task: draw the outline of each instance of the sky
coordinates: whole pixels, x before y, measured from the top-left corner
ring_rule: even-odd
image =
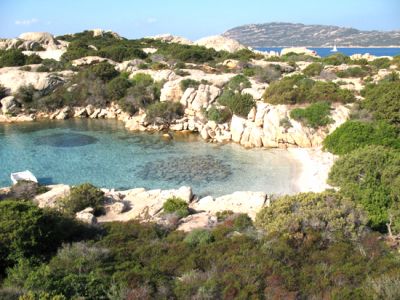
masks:
[[[169,33],[186,37],[193,40],[206,36],[220,34],[229,29],[240,25],[273,22],[288,22],[310,24],[335,25],[339,26],[352,27],[363,30],[400,30],[400,0],[336,0],[332,1],[320,0],[145,0],[108,0],[0,0],[0,37],[6,38],[15,37],[24,32],[35,31],[51,32],[55,35],[78,32],[88,29],[100,28],[114,31],[127,38],[136,38],[158,34]]]

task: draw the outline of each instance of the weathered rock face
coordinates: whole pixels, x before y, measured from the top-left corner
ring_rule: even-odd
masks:
[[[114,38],[118,39],[122,39],[122,37],[117,33],[110,30],[96,29],[91,29],[93,30],[89,30],[93,32],[93,37],[102,36],[107,33],[111,34]]]
[[[88,224],[93,225],[97,224],[97,219],[94,215],[94,211],[93,208],[89,207],[81,211],[76,213],[75,218],[80,221]]]
[[[242,49],[243,49],[247,48],[241,44],[237,41],[233,39],[217,35],[216,36],[212,36],[206,37],[196,41],[195,44],[202,46],[204,46],[207,48],[213,48],[218,51],[224,50],[232,53]]]
[[[284,55],[293,52],[293,53],[304,54],[313,56],[317,56],[317,55],[316,51],[308,49],[305,47],[291,47],[287,48],[283,48],[281,51],[281,55]]]
[[[116,65],[116,70],[120,72],[131,72],[139,70],[139,65],[143,63],[144,63],[144,61],[140,59],[134,59],[132,60],[124,61]]]
[[[114,65],[116,64],[115,62],[109,59],[97,56],[86,56],[72,61],[72,65],[74,66],[91,65],[106,61],[107,62]]]
[[[51,189],[48,192],[38,195],[34,198],[34,201],[38,203],[38,206],[42,208],[45,207],[55,207],[57,206],[57,202],[63,198],[68,196],[70,192],[70,185],[59,184],[58,185],[54,185],[46,186]]]
[[[172,197],[178,197],[189,203],[193,196],[191,188],[185,186],[175,190],[151,190],[147,191],[143,188],[139,188],[120,192],[124,197],[124,201],[127,207],[125,212],[117,215],[113,215],[111,220],[114,221],[116,220],[125,221],[133,219],[150,220],[162,211],[163,204],[168,199]],[[99,221],[110,221],[107,215],[99,217]]]
[[[2,109],[3,114],[14,113],[18,111],[19,109],[20,104],[17,102],[14,96],[9,96],[2,98],[0,101],[1,111]]]
[[[180,103],[186,103],[187,107],[195,111],[201,111],[202,108],[206,108],[215,101],[218,96],[220,95],[221,91],[218,87],[210,85],[201,84],[196,91],[188,92],[188,94],[185,94],[186,98],[182,97]]]
[[[161,90],[160,101],[162,102],[166,101],[177,102],[182,97],[183,93],[183,92],[180,85],[182,79],[179,79],[175,80],[166,82]]]
[[[177,36],[172,35],[167,33],[168,34],[162,34],[149,37],[150,38],[158,40],[165,42],[172,43],[184,44],[188,45],[192,45],[193,43],[193,42],[183,37]]]
[[[217,223],[217,218],[214,216],[206,212],[201,212],[203,213],[198,213],[193,215],[189,215],[189,216],[180,220],[177,230],[179,230],[187,232],[200,228],[210,228],[216,225]]]
[[[6,67],[4,68],[0,68],[0,84],[9,89],[13,93],[17,91],[21,86],[26,86],[32,84],[36,90],[40,90],[51,89],[64,81],[61,77],[45,72],[32,72],[20,70],[18,67]]]
[[[256,213],[263,207],[269,204],[266,193],[262,192],[243,192],[239,191],[232,194],[219,197],[215,199],[210,196],[205,197],[192,204],[191,207],[197,211],[204,211],[213,214],[226,210],[230,210],[236,213],[246,213],[253,219],[255,219]]]

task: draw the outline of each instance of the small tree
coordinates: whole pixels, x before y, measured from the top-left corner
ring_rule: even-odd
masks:
[[[189,215],[188,203],[182,199],[177,197],[173,197],[168,199],[164,202],[163,207],[164,213],[173,213],[177,214],[180,218],[187,217],[185,216]]]
[[[70,195],[64,199],[61,203],[61,207],[64,212],[69,215],[74,215],[78,212],[88,207],[92,207],[96,214],[100,213],[102,209],[104,202],[104,192],[96,187],[89,183],[85,183],[71,188]]]

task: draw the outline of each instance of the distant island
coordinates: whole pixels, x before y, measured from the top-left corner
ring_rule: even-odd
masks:
[[[297,46],[320,47],[332,47],[335,39],[338,47],[391,47],[400,45],[400,30],[392,31],[364,31],[353,28],[349,28],[336,26],[318,25],[308,25],[297,23],[272,22],[261,24],[250,24],[237,27],[230,29],[222,35],[236,40],[245,45],[256,48],[265,47],[280,47]]]

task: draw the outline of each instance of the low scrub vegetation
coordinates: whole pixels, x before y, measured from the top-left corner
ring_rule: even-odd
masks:
[[[332,118],[330,118],[331,111],[331,107],[330,103],[326,102],[318,102],[311,104],[305,108],[298,108],[291,110],[290,115],[291,118],[300,122],[309,127],[316,129],[322,126],[325,126],[333,122]]]
[[[243,94],[226,89],[218,99],[219,104],[225,106],[230,110],[231,114],[235,114],[241,117],[246,118],[250,111],[255,105],[255,102],[252,96],[248,94]]]
[[[278,81],[272,82],[266,90],[264,94],[264,101],[273,104],[295,104],[319,102],[321,101],[334,102],[349,103],[355,101],[355,97],[349,90],[341,89],[337,84],[330,82],[315,81],[302,75],[294,75],[292,76],[285,77]]]

